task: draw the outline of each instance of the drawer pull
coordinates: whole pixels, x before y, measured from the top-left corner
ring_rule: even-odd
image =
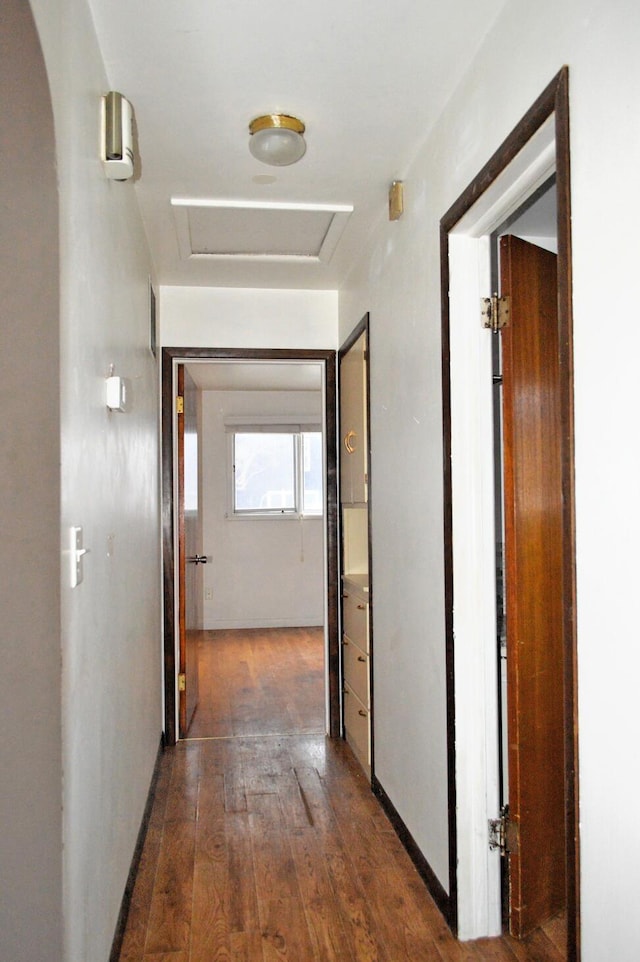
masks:
[[[358,661],[363,663],[366,662],[366,658],[363,656],[358,656]]]
[[[359,709],[358,712],[359,715],[366,718],[367,716],[367,712],[362,709]]]
[[[361,603],[360,602],[357,606],[357,609],[360,610],[366,610],[366,605]]]

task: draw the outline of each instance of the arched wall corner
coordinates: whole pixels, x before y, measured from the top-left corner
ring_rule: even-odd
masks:
[[[60,532],[59,213],[53,109],[42,47],[31,9],[23,0],[4,0],[0,28],[0,135],[2,142],[3,169],[0,184],[3,236],[0,248],[0,299],[3,328],[0,439],[0,514],[2,571],[0,599],[3,621],[0,651],[4,668],[0,676],[0,706],[3,736],[0,748],[0,767],[6,775],[0,797],[0,862],[6,882],[0,902],[0,958],[28,958],[36,962],[63,957],[61,662],[60,643]]]

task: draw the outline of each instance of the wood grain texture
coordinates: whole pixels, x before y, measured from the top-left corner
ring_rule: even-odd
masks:
[[[519,938],[566,907],[565,878],[566,840],[565,817],[563,578],[563,514],[561,421],[560,414],[561,380],[558,339],[556,255],[512,235],[500,239],[501,292],[511,298],[510,323],[502,332],[503,368],[504,504],[506,580],[506,616],[510,818],[519,830],[519,844],[510,855],[510,929]]]
[[[120,962],[347,962],[525,962],[562,960],[551,939],[540,933],[529,942],[514,943],[509,938],[462,944],[456,941],[416,871],[347,745],[316,732],[190,739],[166,750],[142,862]]]
[[[303,628],[283,629],[266,628],[262,629],[201,631],[198,642],[199,704],[188,732],[188,738],[312,732],[324,732],[324,633],[322,628]]]

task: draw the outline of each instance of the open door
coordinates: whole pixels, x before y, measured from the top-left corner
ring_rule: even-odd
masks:
[[[178,397],[182,398],[182,414],[178,405],[177,419],[178,501],[179,625],[179,738],[186,736],[198,703],[198,682],[197,631],[200,627],[197,599],[202,596],[202,565],[207,559],[201,552],[198,513],[198,448],[197,387],[183,364],[177,370]]]
[[[510,932],[518,939],[566,907],[565,756],[563,602],[563,526],[561,412],[561,373],[559,357],[556,255],[511,235],[500,240],[501,294],[510,296],[510,324],[502,330],[505,547],[510,855]]]

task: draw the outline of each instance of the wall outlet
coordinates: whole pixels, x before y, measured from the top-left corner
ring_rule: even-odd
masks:
[[[205,601],[212,601],[213,599],[213,589],[211,588],[206,588],[205,590],[204,597]]]

